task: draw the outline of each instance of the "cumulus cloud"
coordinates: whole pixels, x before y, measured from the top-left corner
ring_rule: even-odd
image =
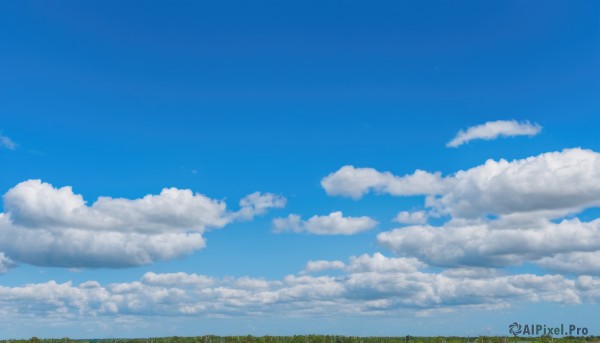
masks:
[[[461,130],[451,141],[447,143],[446,147],[457,147],[470,141],[478,139],[491,140],[501,137],[522,136],[535,136],[541,132],[542,128],[539,124],[532,124],[527,121],[522,122],[518,122],[514,120],[499,120],[483,123],[485,124],[470,127],[466,130]]]
[[[4,217],[0,222],[0,248],[13,260],[34,265],[45,266],[78,268],[83,267],[102,267],[117,268],[149,264],[159,260],[171,259],[187,255],[206,246],[202,233],[193,232],[187,233],[163,233],[147,234],[132,232],[119,232],[109,231],[95,232],[83,229],[66,228],[62,230],[48,230],[37,228],[33,229],[14,225]]]
[[[206,229],[225,226],[229,220],[224,202],[212,199],[200,194],[195,194],[190,190],[182,190],[174,188],[164,188],[159,195],[150,195],[134,200],[121,198],[101,197],[89,207],[81,195],[73,193],[71,186],[55,188],[50,184],[36,180],[30,180],[21,183],[9,190],[4,196],[4,208],[13,224],[29,228],[37,228],[42,227],[48,230],[63,230],[65,227],[99,231],[137,232],[142,233],[170,231],[168,232],[183,232],[190,230],[202,232]]]
[[[500,272],[483,272],[479,269],[461,269],[451,273],[422,271],[423,265],[407,259],[389,258],[380,254],[358,256],[350,260],[340,276],[288,275],[280,279],[270,280],[246,277],[234,278],[213,278],[201,275],[182,273],[147,273],[138,281],[103,285],[93,280],[74,285],[70,282],[60,284],[53,281],[14,287],[0,286],[0,300],[5,314],[34,314],[38,317],[75,315],[79,318],[98,315],[189,316],[230,316],[237,315],[270,316],[283,313],[293,313],[298,316],[325,315],[334,312],[340,314],[391,314],[410,311],[422,313],[438,310],[449,311],[465,308],[496,308],[531,302],[549,302],[569,304],[600,300],[600,278],[584,276],[571,280],[559,275],[535,275],[529,274],[507,275]],[[339,266],[339,261],[331,261],[333,266]]]
[[[417,211],[413,212],[405,211],[400,211],[392,221],[404,224],[424,224],[428,221],[428,216],[427,212],[423,211]]]
[[[550,271],[563,273],[574,274],[600,275],[600,250],[597,251],[585,252],[576,251],[578,252],[561,253],[551,256],[544,257],[537,262],[538,265]]]
[[[438,194],[443,192],[447,188],[447,184],[442,178],[440,172],[432,173],[420,170],[416,170],[413,174],[402,176],[396,176],[388,172],[380,172],[372,168],[356,168],[353,166],[345,166],[323,178],[321,182],[322,186],[329,195],[337,195],[350,197],[355,199],[359,199],[365,194],[369,192],[385,193],[398,196],[404,196],[428,194]]]
[[[378,243],[405,258],[414,257],[421,261],[434,266],[454,268],[469,267],[493,267],[516,266],[531,262],[551,272],[598,275],[600,267],[597,262],[600,250],[600,220],[585,222],[571,216],[586,209],[600,206],[600,154],[590,150],[574,148],[511,161],[503,160],[488,160],[484,164],[443,177],[438,174],[433,182],[439,190],[426,189],[420,181],[411,186],[422,189],[427,211],[400,212],[392,221],[413,225],[378,234]],[[347,166],[325,178],[322,183],[331,194],[329,186],[334,185],[335,193],[350,196],[360,196],[369,191],[385,192],[394,195],[405,195],[394,190],[394,185],[400,180],[407,181],[406,177],[397,177],[387,172],[381,173],[373,169],[357,169]],[[442,226],[425,225],[430,216],[448,218]]]
[[[565,215],[576,213],[584,209],[600,205],[600,160],[600,154],[594,151],[575,148],[511,161],[503,160],[488,160],[484,164],[443,177],[437,173],[433,174],[422,171],[418,171],[408,177],[397,177],[388,172],[382,173],[370,168],[357,168],[346,166],[324,178],[322,184],[328,194],[358,198],[370,191],[400,196],[417,194],[428,195],[426,204],[435,214],[450,215],[456,218],[473,218],[491,215],[501,216],[522,214],[537,215],[550,218],[559,218]],[[411,192],[401,192],[410,188]]]
[[[302,220],[300,216],[295,214],[291,214],[285,218],[277,218],[273,220],[273,229],[274,233],[291,232],[299,233],[303,232],[320,235],[350,235],[373,229],[378,222],[366,216],[358,217],[344,217],[342,212],[337,211],[325,216],[313,216],[307,220]]]
[[[483,165],[459,172],[449,178],[453,185],[450,190],[431,202],[431,205],[455,217],[474,217],[488,214],[497,215],[506,215],[520,213],[527,213],[556,218],[588,208],[600,205],[600,183],[596,182],[600,179],[600,155],[592,150],[574,149],[566,149],[560,152],[551,152],[510,162],[505,160],[488,160]]]
[[[438,173],[418,171],[408,176],[398,176],[368,168],[357,168],[346,166],[324,178],[321,184],[329,194],[358,198],[371,191],[399,196],[419,193],[425,197],[425,211],[410,212],[402,210],[393,221],[413,225],[378,234],[378,243],[403,257],[414,258],[431,265],[451,268],[472,267],[493,267],[516,266],[526,263],[533,263],[551,272],[598,275],[600,266],[596,263],[600,247],[600,219],[587,222],[571,217],[584,210],[600,206],[600,154],[590,150],[575,148],[514,160],[488,160],[484,164],[443,177]],[[447,220],[442,226],[425,225],[429,216]],[[427,183],[422,180],[431,178]]]
[[[589,271],[599,266],[591,260],[594,255],[586,256],[588,264],[577,264],[574,259],[583,255],[562,255],[577,252],[600,252],[600,219],[589,222],[582,222],[576,218],[555,223],[549,221],[529,222],[520,225],[514,222],[490,221],[473,224],[451,222],[439,227],[429,226],[412,226],[381,233],[377,236],[378,242],[401,256],[410,256],[432,265],[444,267],[477,266],[494,266],[499,267],[522,264],[526,262],[532,262],[551,269],[577,273]]]
[[[3,147],[10,150],[15,150],[17,146],[17,144],[8,137],[0,134],[0,147]]]
[[[165,188],[157,195],[147,195],[138,199],[102,197],[89,206],[80,194],[75,194],[70,186],[56,188],[38,179],[21,182],[3,196],[5,213],[0,213],[0,248],[11,260],[37,265],[67,267],[123,267],[147,264],[159,260],[170,259],[186,255],[205,246],[203,234],[207,230],[220,228],[235,220],[242,219],[246,220],[263,213],[270,207],[282,207],[286,200],[273,194],[254,193],[241,200],[241,209],[237,212],[227,211],[225,203],[185,189]]]

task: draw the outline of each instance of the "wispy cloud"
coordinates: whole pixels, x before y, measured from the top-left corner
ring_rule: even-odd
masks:
[[[17,144],[12,140],[8,137],[0,134],[0,147],[3,147],[10,150],[15,150],[17,146]]]
[[[535,123],[533,124],[527,121],[522,122],[518,122],[514,120],[500,120],[483,123],[485,124],[469,127],[468,129],[459,131],[457,135],[445,146],[450,147],[457,147],[470,141],[478,139],[491,140],[501,137],[520,136],[535,136],[541,132],[542,128],[539,124]]]

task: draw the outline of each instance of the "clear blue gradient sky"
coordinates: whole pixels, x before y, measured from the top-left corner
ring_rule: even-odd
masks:
[[[596,1],[79,1],[4,1],[0,5],[0,194],[5,194],[0,205],[0,337],[134,337],[160,335],[332,333],[354,335],[449,335],[506,334],[510,322],[577,323],[600,335],[597,319],[600,282],[600,245],[600,210],[600,3]],[[465,145],[446,146],[461,133],[472,133]],[[507,163],[486,164],[488,159]]]

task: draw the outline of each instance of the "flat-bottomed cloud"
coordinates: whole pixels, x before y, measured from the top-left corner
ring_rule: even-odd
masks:
[[[74,193],[69,186],[57,188],[40,180],[30,180],[21,183],[9,190],[3,197],[5,213],[0,213],[0,251],[4,253],[0,271],[7,269],[8,261],[44,266],[73,267],[124,267],[148,264],[156,261],[180,257],[205,247],[204,233],[208,230],[221,228],[235,220],[250,220],[256,215],[264,214],[269,208],[279,208],[285,206],[285,198],[272,194],[253,193],[242,199],[239,211],[228,211],[224,201],[212,199],[187,189],[165,188],[157,195],[149,195],[136,199],[101,197],[89,207],[82,196]]]

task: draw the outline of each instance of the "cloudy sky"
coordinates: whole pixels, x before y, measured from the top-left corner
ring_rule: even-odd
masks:
[[[10,1],[0,4],[0,337],[139,337],[173,335],[234,334],[458,335],[507,334],[509,323],[578,324],[599,335],[600,258],[600,3],[596,1],[502,1],[290,1],[196,2],[120,1]]]

